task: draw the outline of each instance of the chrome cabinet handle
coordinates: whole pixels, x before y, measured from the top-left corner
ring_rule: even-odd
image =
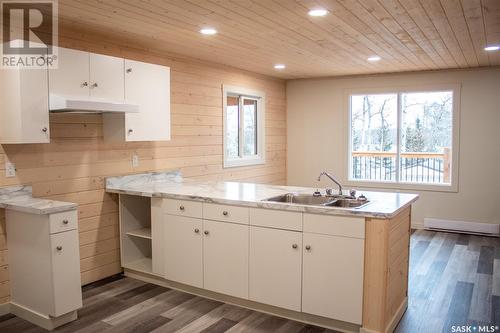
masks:
[[[86,81],[82,83],[82,87],[87,87],[88,85],[88,81],[87,83]]]
[[[94,85],[93,83],[91,87],[93,88],[97,88],[98,87],[98,83],[94,83]]]
[[[62,246],[58,246],[56,247],[57,251],[62,251]]]
[[[186,210],[184,209],[186,208],[182,205],[178,208],[182,211]]]
[[[66,225],[70,222],[69,221],[65,219],[66,220],[64,220],[61,222]]]
[[[126,73],[131,73],[132,72],[132,68],[128,68],[127,70],[126,68]]]
[[[195,230],[194,228],[194,232],[198,234],[200,231],[197,227]]]
[[[311,250],[311,246],[310,245],[306,245],[305,248],[308,252],[309,251]]]
[[[228,212],[227,211],[223,211],[223,215],[226,216],[228,216]]]
[[[293,249],[297,249],[298,247],[298,245],[297,244],[293,244],[292,247]]]
[[[42,128],[42,132],[47,133],[48,132],[48,128],[47,127],[43,127],[45,128]]]
[[[207,230],[205,231],[204,232],[205,235],[209,235],[209,231]]]

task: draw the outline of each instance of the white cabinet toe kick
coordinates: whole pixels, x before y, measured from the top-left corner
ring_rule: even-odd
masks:
[[[392,332],[406,308],[407,290],[410,207],[391,219],[377,219],[360,217],[325,215],[200,202],[196,201],[152,198],[120,194],[120,207],[121,260],[127,276],[268,313],[345,332]]]

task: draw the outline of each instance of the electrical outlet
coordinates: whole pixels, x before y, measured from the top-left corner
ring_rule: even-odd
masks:
[[[133,153],[132,158],[132,166],[133,168],[137,168],[139,165],[139,157],[137,153]]]
[[[5,177],[7,178],[11,178],[16,176],[16,169],[15,164],[14,164],[10,162],[6,162],[5,165]]]

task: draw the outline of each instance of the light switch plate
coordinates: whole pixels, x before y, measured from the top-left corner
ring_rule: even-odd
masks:
[[[14,164],[10,162],[6,162],[5,165],[5,177],[7,178],[11,178],[16,176],[16,169],[15,164]]]
[[[139,166],[139,157],[137,153],[133,153],[132,158],[132,167],[135,168]]]

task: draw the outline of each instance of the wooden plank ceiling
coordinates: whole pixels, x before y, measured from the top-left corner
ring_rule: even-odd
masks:
[[[486,52],[483,48],[488,44],[500,44],[500,0],[161,0],[59,0],[60,30],[63,34],[65,29],[92,34],[128,43],[136,47],[224,64],[255,72],[282,78],[316,77],[391,72],[433,70],[452,68],[468,68],[500,65],[500,51]],[[325,17],[309,17],[307,11],[318,7],[326,8],[329,12]],[[203,36],[198,31],[205,26],[215,27],[219,33],[213,36]],[[279,71],[272,68],[275,63],[286,63],[286,69]],[[381,56],[381,60],[374,63],[366,61],[372,55]]]

